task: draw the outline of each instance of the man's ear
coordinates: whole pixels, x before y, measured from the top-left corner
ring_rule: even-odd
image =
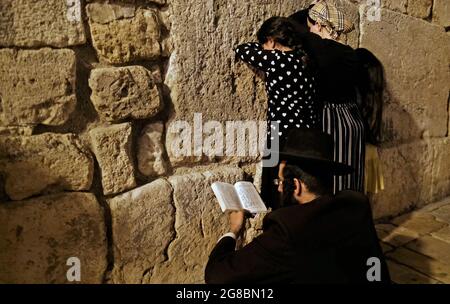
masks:
[[[299,179],[295,178],[294,179],[294,187],[295,185],[294,194],[296,196],[300,196],[303,190],[303,185]]]
[[[316,24],[318,32],[321,32],[323,27],[322,26],[318,21]]]

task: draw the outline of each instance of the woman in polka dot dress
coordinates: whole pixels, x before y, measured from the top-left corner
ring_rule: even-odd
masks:
[[[322,109],[317,101],[317,97],[315,77],[307,56],[302,50],[300,38],[296,33],[295,26],[289,19],[281,17],[273,17],[264,22],[257,34],[259,43],[246,43],[239,46],[235,49],[236,57],[265,74],[265,85],[268,98],[268,111],[267,115],[268,125],[268,140],[273,140],[275,127],[271,122],[278,123],[279,146],[282,147],[290,130],[297,128],[321,128]],[[277,194],[271,181],[277,177],[276,168],[263,168],[262,185],[262,197],[268,206],[276,209]]]
[[[280,147],[284,141],[289,131],[294,128],[321,128],[321,122],[322,110],[317,103],[315,79],[311,69],[307,64],[306,55],[301,48],[301,42],[295,31],[294,26],[289,19],[281,17],[273,17],[264,22],[257,34],[259,43],[246,43],[236,47],[235,52],[237,57],[265,74],[265,84],[268,97],[268,111],[267,115],[268,123],[275,122],[279,124]]]

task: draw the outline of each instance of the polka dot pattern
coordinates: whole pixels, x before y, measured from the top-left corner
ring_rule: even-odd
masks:
[[[316,83],[314,77],[306,68],[299,54],[294,51],[285,52],[277,50],[268,51],[263,49],[261,45],[257,43],[247,43],[237,47],[235,51],[237,58],[264,72],[266,92],[268,96],[268,118],[270,126],[270,121],[279,122],[279,135],[284,137],[291,128],[320,128],[320,124],[321,110],[317,103]]]

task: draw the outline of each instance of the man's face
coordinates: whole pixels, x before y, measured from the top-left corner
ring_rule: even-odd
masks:
[[[278,175],[278,192],[282,194],[283,192],[283,183],[284,179],[283,174],[284,169],[286,166],[286,162],[284,161],[282,161],[279,166]]]
[[[289,206],[297,204],[297,201],[293,192],[291,191],[286,192],[285,190],[285,186],[284,171],[286,166],[286,162],[282,161],[279,166],[278,177],[278,186],[279,200],[281,204],[281,206]]]
[[[319,24],[320,23],[312,24],[309,20],[308,18],[307,23],[307,24],[309,28],[310,32],[317,34],[317,35],[321,36],[321,28]]]

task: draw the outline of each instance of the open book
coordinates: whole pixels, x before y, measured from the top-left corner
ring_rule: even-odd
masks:
[[[241,210],[243,209],[251,213],[260,213],[268,211],[266,207],[260,196],[251,182],[241,181],[237,182],[233,185],[226,183],[220,182],[216,182],[211,185],[213,191],[217,198],[221,208],[223,212],[230,210]]]

